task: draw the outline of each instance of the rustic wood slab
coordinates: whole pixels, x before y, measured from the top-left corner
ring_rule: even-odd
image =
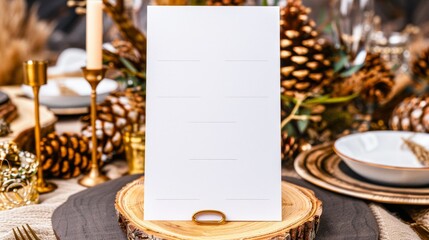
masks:
[[[0,141],[8,141],[10,140],[16,142],[21,149],[34,152],[34,128],[35,124],[34,111],[34,103],[32,99],[25,98],[18,95],[22,94],[21,92],[21,88],[18,86],[10,86],[6,87],[0,87],[1,91],[5,92],[18,108],[18,118],[13,121],[10,125],[13,132],[6,137],[0,138]],[[44,136],[48,133],[54,130],[54,126],[57,120],[56,116],[44,106],[40,106],[40,115],[41,131],[41,135]]]
[[[144,182],[143,177],[127,185],[117,194],[115,206],[118,212],[119,220],[121,228],[126,232],[128,239],[150,239],[175,240],[179,239],[183,240],[194,239],[208,240],[219,239],[286,239],[290,240],[301,239],[315,239],[318,228],[320,217],[322,213],[322,205],[320,200],[315,197],[313,191],[298,186],[290,183],[282,182],[283,221],[279,222],[227,222],[226,224],[214,226],[198,225],[190,221],[143,221],[143,215],[144,211],[143,206]]]

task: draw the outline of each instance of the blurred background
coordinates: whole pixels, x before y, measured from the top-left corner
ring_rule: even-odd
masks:
[[[54,28],[53,33],[49,36],[48,47],[50,51],[60,51],[67,48],[74,47],[85,48],[85,16],[77,14],[74,9],[67,6],[67,0],[58,0],[54,1],[46,0],[26,0],[28,5],[28,12],[33,7],[37,7],[37,14],[41,19],[53,24]],[[420,26],[422,34],[429,34],[429,17],[429,1],[421,0],[375,0],[375,14],[381,18],[381,28],[385,31],[402,31],[408,24],[412,24]],[[328,21],[330,14],[330,0],[303,0],[303,5],[310,7],[313,10],[310,15],[319,25]],[[146,7],[150,2],[149,0],[132,0],[124,2],[127,7],[138,19],[138,25],[145,30],[146,17],[145,19]],[[105,20],[105,38],[106,42],[115,37],[115,31],[111,29],[112,21],[106,17]],[[247,5],[261,4],[261,2],[256,2],[251,0],[246,3]],[[287,1],[281,1],[278,5],[285,5]]]

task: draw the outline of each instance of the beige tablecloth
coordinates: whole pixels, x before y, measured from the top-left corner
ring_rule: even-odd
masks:
[[[40,196],[40,204],[22,207],[10,210],[0,211],[0,239],[14,239],[11,228],[20,226],[25,223],[28,223],[36,232],[42,240],[56,239],[52,228],[51,217],[56,208],[67,200],[69,196],[85,189],[86,188],[78,184],[76,179],[72,179],[68,180],[52,180],[58,187],[58,189],[51,193],[45,194]],[[112,179],[115,179],[121,176],[127,172],[126,162],[117,162],[113,164],[106,166],[107,175]]]

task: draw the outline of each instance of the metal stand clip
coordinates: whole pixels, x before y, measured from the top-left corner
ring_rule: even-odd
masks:
[[[193,222],[200,225],[218,225],[225,224],[226,222],[226,217],[224,213],[220,211],[214,210],[202,210],[193,214],[192,219]],[[220,216],[220,220],[199,220],[198,217],[206,214],[215,215],[216,215]]]

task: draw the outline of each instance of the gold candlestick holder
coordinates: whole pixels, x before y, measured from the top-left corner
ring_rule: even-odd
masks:
[[[40,166],[41,152],[40,146],[41,132],[39,112],[39,91],[41,86],[47,83],[47,61],[38,61],[30,60],[23,63],[24,70],[24,83],[32,87],[34,98],[35,124],[35,130],[34,132],[35,136],[35,140],[36,160],[38,164]],[[37,176],[37,182],[36,187],[38,192],[42,194],[47,193],[54,191],[58,187],[54,184],[49,182],[44,181],[43,171],[42,167],[38,167]]]
[[[91,86],[91,117],[92,139],[92,154],[91,167],[90,172],[81,178],[78,182],[81,186],[92,187],[105,182],[110,179],[102,173],[99,168],[99,164],[97,158],[97,147],[96,124],[96,89],[97,87],[104,77],[105,73],[107,69],[106,68],[98,69],[88,69],[84,66],[82,69],[85,78]]]

